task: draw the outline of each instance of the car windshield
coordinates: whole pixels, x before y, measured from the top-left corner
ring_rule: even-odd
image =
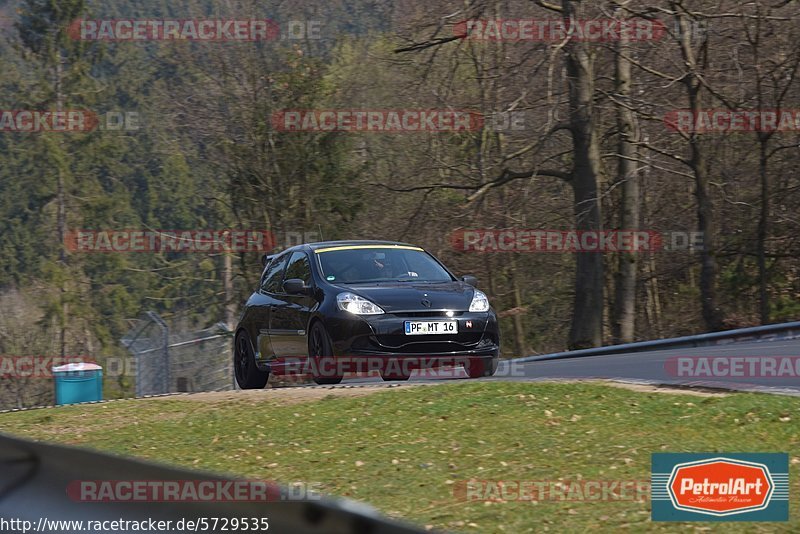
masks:
[[[392,247],[373,247],[368,248],[347,248],[324,250],[318,252],[323,276],[327,281],[347,284],[385,282],[446,282],[453,281],[452,276],[432,257],[421,249]]]

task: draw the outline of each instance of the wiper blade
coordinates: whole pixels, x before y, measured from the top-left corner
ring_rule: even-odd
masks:
[[[405,278],[403,279],[394,280],[397,282],[406,283],[404,282],[423,283],[431,284],[440,283],[438,284],[450,282],[446,280],[423,280],[412,278]]]

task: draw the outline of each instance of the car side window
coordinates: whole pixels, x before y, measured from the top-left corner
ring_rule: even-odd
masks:
[[[268,268],[262,280],[261,290],[266,293],[279,293],[281,288],[280,287],[283,279],[283,275],[289,255],[284,255],[273,260],[273,261]]]
[[[293,279],[301,279],[309,286],[312,278],[310,264],[307,255],[303,252],[294,252],[292,255],[287,267],[284,280]]]

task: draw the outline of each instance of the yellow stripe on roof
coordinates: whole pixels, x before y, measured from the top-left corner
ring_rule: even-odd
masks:
[[[404,249],[408,250],[425,251],[421,248],[412,246],[396,245],[353,245],[349,246],[339,246],[320,249],[314,250],[317,254],[326,252],[344,250],[367,249]]]

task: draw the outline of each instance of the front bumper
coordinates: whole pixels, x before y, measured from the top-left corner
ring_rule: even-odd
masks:
[[[492,312],[456,312],[450,317],[443,311],[387,313],[375,316],[357,316],[344,312],[329,317],[325,326],[331,337],[335,357],[357,361],[364,358],[418,360],[421,368],[449,365],[453,358],[487,360],[499,358],[499,333],[496,315]],[[418,335],[405,335],[405,321],[457,321],[459,333],[453,334]]]

